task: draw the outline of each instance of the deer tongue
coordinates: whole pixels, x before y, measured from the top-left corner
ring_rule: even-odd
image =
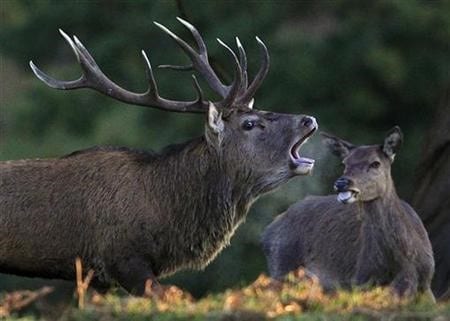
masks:
[[[313,159],[297,156],[299,157],[295,159],[295,163],[298,165],[304,164],[308,164],[313,165],[315,162],[315,160]]]
[[[354,195],[353,192],[349,191],[345,191],[347,192],[340,192],[337,197],[338,201],[345,204],[353,202]]]

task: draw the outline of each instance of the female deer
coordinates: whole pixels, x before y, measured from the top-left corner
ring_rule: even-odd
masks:
[[[397,196],[391,174],[391,165],[402,141],[402,134],[399,127],[394,127],[387,135],[382,145],[355,146],[348,142],[328,134],[324,134],[324,142],[334,154],[342,158],[345,167],[343,175],[333,185],[339,196],[325,196],[309,197],[293,205],[268,226],[262,237],[262,244],[266,255],[271,276],[279,279],[288,272],[300,267],[304,267],[317,276],[325,289],[367,284],[390,285],[396,294],[403,296],[415,295],[417,291],[431,293],[430,284],[434,269],[434,263],[431,245],[421,220],[413,209]]]

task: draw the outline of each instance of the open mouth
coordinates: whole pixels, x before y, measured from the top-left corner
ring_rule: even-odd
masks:
[[[298,140],[290,149],[290,155],[291,161],[295,168],[294,171],[299,174],[305,174],[309,173],[312,169],[315,161],[312,159],[304,157],[301,157],[299,151],[301,147],[314,133],[318,129],[315,127],[305,135]]]
[[[348,204],[352,203],[356,201],[358,197],[359,191],[355,190],[348,190],[344,192],[339,192],[337,198],[338,201],[344,204]]]

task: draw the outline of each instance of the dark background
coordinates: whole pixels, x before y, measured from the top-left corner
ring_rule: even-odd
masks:
[[[229,56],[215,40],[217,36],[235,48],[234,37],[239,37],[247,51],[251,76],[259,66],[259,52],[254,37],[259,36],[268,46],[271,56],[271,69],[265,82],[255,97],[257,108],[274,111],[310,114],[317,118],[321,128],[358,144],[381,143],[385,132],[396,124],[404,131],[405,142],[393,168],[393,174],[400,197],[410,201],[416,189],[416,171],[426,144],[426,138],[436,120],[435,115],[450,84],[450,1],[187,1],[53,1],[47,0],[21,1],[1,0],[0,5],[0,160],[55,157],[95,145],[114,145],[159,150],[166,145],[183,141],[202,134],[204,116],[163,112],[150,108],[130,107],[89,90],[66,92],[50,89],[34,77],[28,65],[30,59],[48,73],[62,79],[73,79],[79,76],[80,69],[69,46],[58,33],[58,28],[75,35],[85,44],[105,73],[122,86],[133,91],[144,91],[146,87],[144,65],[140,50],[145,49],[153,65],[186,63],[187,59],[170,38],[153,25],[153,21],[159,21],[184,38],[191,41],[189,32],[175,20],[176,16],[184,17],[199,29],[207,43],[212,61],[226,80],[231,78],[231,65]],[[317,163],[313,176],[296,178],[272,194],[262,197],[253,207],[245,224],[239,229],[230,246],[203,272],[183,272],[163,282],[178,284],[198,295],[248,283],[267,268],[258,243],[260,233],[273,217],[307,194],[331,193],[332,182],[339,174],[338,160],[328,156],[316,136],[304,149],[303,155],[316,157]],[[164,70],[155,70],[162,96],[187,99],[194,96],[189,74]],[[37,286],[48,282],[0,275],[0,291]]]

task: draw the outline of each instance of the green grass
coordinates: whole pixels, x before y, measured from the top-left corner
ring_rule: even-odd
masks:
[[[241,321],[265,320],[288,321],[339,321],[352,320],[356,321],[389,320],[414,321],[418,320],[445,321],[450,320],[450,302],[440,302],[434,305],[428,298],[422,297],[408,300],[395,298],[387,288],[375,288],[368,291],[339,291],[333,294],[324,294],[316,280],[307,278],[302,272],[290,275],[284,283],[275,283],[262,274],[252,285],[239,289],[230,289],[222,293],[207,296],[199,300],[195,300],[187,293],[175,287],[168,287],[162,298],[141,298],[129,296],[122,296],[112,293],[102,296],[91,291],[87,293],[85,309],[81,310],[74,303],[63,309],[57,319],[63,321],[91,321],[95,320],[110,321],[114,320],[125,321],[191,321],[207,320],[212,321]],[[14,312],[4,320],[21,321],[54,320],[38,313]]]

